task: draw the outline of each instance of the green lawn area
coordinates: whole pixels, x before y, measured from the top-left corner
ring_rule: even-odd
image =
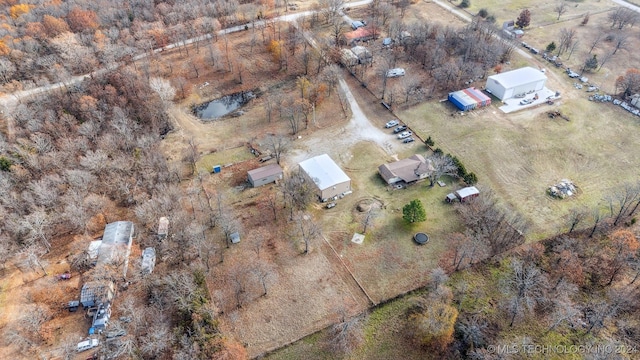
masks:
[[[446,195],[454,189],[451,179],[444,179],[449,185],[445,187],[430,187],[428,180],[401,190],[390,190],[377,171],[378,165],[394,160],[372,143],[362,142],[351,148],[352,158],[344,167],[351,179],[354,193],[340,200],[337,207],[324,213],[323,219],[325,234],[341,257],[375,302],[379,302],[401,293],[421,286],[426,282],[429,271],[438,265],[439,255],[444,251],[446,235],[460,228],[454,208],[443,201]],[[358,245],[350,241],[354,232],[363,232],[360,220],[364,215],[356,210],[359,201],[374,201],[381,202],[382,208],[372,227],[367,230],[364,244]],[[427,221],[410,226],[402,218],[402,207],[414,199],[420,199],[426,209]],[[422,145],[417,144],[406,148],[398,157],[402,159],[416,153],[426,154],[427,149]],[[411,238],[416,231],[425,232],[430,236],[429,244],[418,246]]]
[[[233,164],[254,158],[254,157],[245,146],[238,147],[216,152],[201,156],[196,164],[198,171],[211,172],[214,165],[219,165],[223,166],[229,164]]]
[[[560,110],[569,116],[571,121],[549,119],[545,112],[548,108],[544,106],[507,115],[502,113],[496,105],[462,116],[451,116],[455,109],[448,103],[429,102],[403,112],[399,116],[405,121],[423,138],[431,136],[436,146],[458,157],[468,170],[477,173],[480,189],[491,189],[505,206],[522,214],[533,225],[528,235],[529,240],[539,239],[556,233],[567,225],[565,218],[571,208],[593,208],[603,205],[603,199],[627,182],[637,182],[637,170],[640,166],[640,141],[637,118],[610,104],[593,103],[585,99],[565,100]],[[546,188],[565,178],[573,180],[581,191],[578,196],[564,200],[555,200],[546,195]]]

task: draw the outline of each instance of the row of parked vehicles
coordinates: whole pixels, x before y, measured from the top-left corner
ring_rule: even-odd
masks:
[[[389,121],[385,124],[385,128],[394,128],[393,133],[397,134],[397,138],[403,141],[403,143],[410,143],[416,141],[412,136],[412,131],[410,131],[406,125],[400,125],[399,121],[395,119]]]

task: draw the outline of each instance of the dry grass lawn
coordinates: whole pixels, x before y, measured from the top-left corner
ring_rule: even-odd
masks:
[[[559,21],[557,19],[558,16],[554,9],[558,3],[554,1],[547,1],[515,0],[506,2],[497,0],[484,0],[482,1],[471,1],[471,6],[466,10],[471,14],[477,14],[480,9],[487,9],[490,13],[496,17],[496,23],[500,25],[505,21],[511,20],[515,21],[523,9],[529,9],[531,13],[531,18],[530,29],[531,29],[557,22],[562,22],[569,19],[582,18],[586,13],[595,14],[613,8],[616,4],[608,1],[590,0],[577,0],[567,1],[567,12],[561,16]]]
[[[432,136],[438,147],[459,157],[468,169],[478,175],[480,187],[491,188],[504,203],[520,213],[531,222],[533,228],[528,238],[537,239],[554,234],[566,225],[565,217],[571,208],[594,208],[603,204],[602,199],[616,190],[624,183],[637,181],[637,169],[640,165],[640,139],[636,135],[638,131],[638,120],[620,108],[609,104],[592,103],[584,99],[569,100],[560,109],[570,117],[570,122],[560,119],[549,119],[544,112],[550,108],[545,105],[532,110],[526,110],[510,115],[504,115],[494,106],[463,117],[451,117],[452,107],[447,103],[427,103],[401,113],[401,118],[408,122],[422,136]],[[583,192],[575,198],[562,201],[547,197],[545,189],[564,177],[573,180]]]

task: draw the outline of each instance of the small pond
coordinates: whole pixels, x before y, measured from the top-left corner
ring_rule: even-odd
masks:
[[[211,120],[218,119],[232,113],[241,107],[245,105],[252,99],[256,97],[252,91],[248,91],[244,92],[241,92],[229,95],[223,97],[194,107],[193,111],[196,116],[204,120]]]

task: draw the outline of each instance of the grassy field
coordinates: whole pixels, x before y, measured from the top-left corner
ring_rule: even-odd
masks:
[[[610,104],[593,103],[585,99],[574,99],[559,108],[570,117],[571,121],[549,119],[544,112],[548,107],[540,107],[508,115],[502,113],[494,106],[461,117],[451,115],[453,110],[449,103],[427,103],[404,112],[400,115],[422,137],[432,136],[438,147],[459,157],[469,171],[475,172],[479,179],[479,186],[492,189],[506,205],[519,212],[533,224],[529,239],[538,239],[554,234],[566,225],[564,218],[572,207],[593,208],[602,204],[602,199],[626,182],[637,182],[637,169],[640,165],[640,139],[636,135],[638,131],[638,120],[621,109]],[[576,198],[559,201],[546,196],[546,188],[564,178],[572,179],[582,190]]]
[[[540,26],[575,18],[581,18],[587,13],[593,14],[613,8],[616,4],[608,1],[588,0],[578,0],[566,1],[567,5],[567,10],[558,21],[558,16],[554,9],[557,5],[556,1],[540,2],[535,2],[528,0],[514,0],[506,2],[497,0],[485,0],[481,1],[471,1],[471,6],[466,10],[472,14],[477,14],[480,9],[487,9],[491,15],[495,16],[497,21],[496,23],[500,25],[505,21],[511,20],[515,21],[523,9],[529,9],[531,13],[531,19],[530,28],[532,29]]]
[[[345,355],[344,359],[366,359],[373,360],[378,359],[382,360],[391,359],[438,359],[435,355],[431,356],[415,345],[410,343],[408,334],[404,328],[404,321],[406,312],[415,296],[413,295],[408,297],[392,301],[375,308],[365,317],[363,325],[364,341],[363,345],[350,354]],[[300,359],[315,360],[336,359],[336,354],[328,351],[326,345],[328,338],[327,331],[325,330],[300,340],[265,357],[270,360],[289,360]]]
[[[377,172],[377,167],[385,162],[394,161],[377,146],[368,142],[362,142],[351,148],[352,160],[344,166],[352,180],[354,193],[341,200],[336,208],[324,211],[323,222],[326,235],[336,250],[376,303],[422,285],[426,280],[428,272],[435,267],[444,248],[446,234],[456,230],[460,227],[452,207],[442,201],[447,193],[452,191],[453,186],[431,188],[427,181],[399,190],[390,190]],[[383,205],[373,227],[367,230],[365,241],[361,246],[350,242],[354,232],[362,232],[360,221],[364,215],[356,210],[357,204],[362,201],[376,201]],[[402,207],[413,199],[420,199],[425,207],[427,214],[427,221],[410,226],[402,218]],[[413,242],[412,235],[418,231],[429,233],[430,241],[427,245],[419,246]],[[416,145],[399,154],[399,158],[404,158],[416,153],[426,154],[426,146]]]
[[[219,165],[223,166],[229,164],[233,164],[247,160],[253,159],[255,156],[250,153],[249,149],[245,146],[233,148],[204,155],[198,160],[196,164],[198,171],[211,172],[214,165]]]

